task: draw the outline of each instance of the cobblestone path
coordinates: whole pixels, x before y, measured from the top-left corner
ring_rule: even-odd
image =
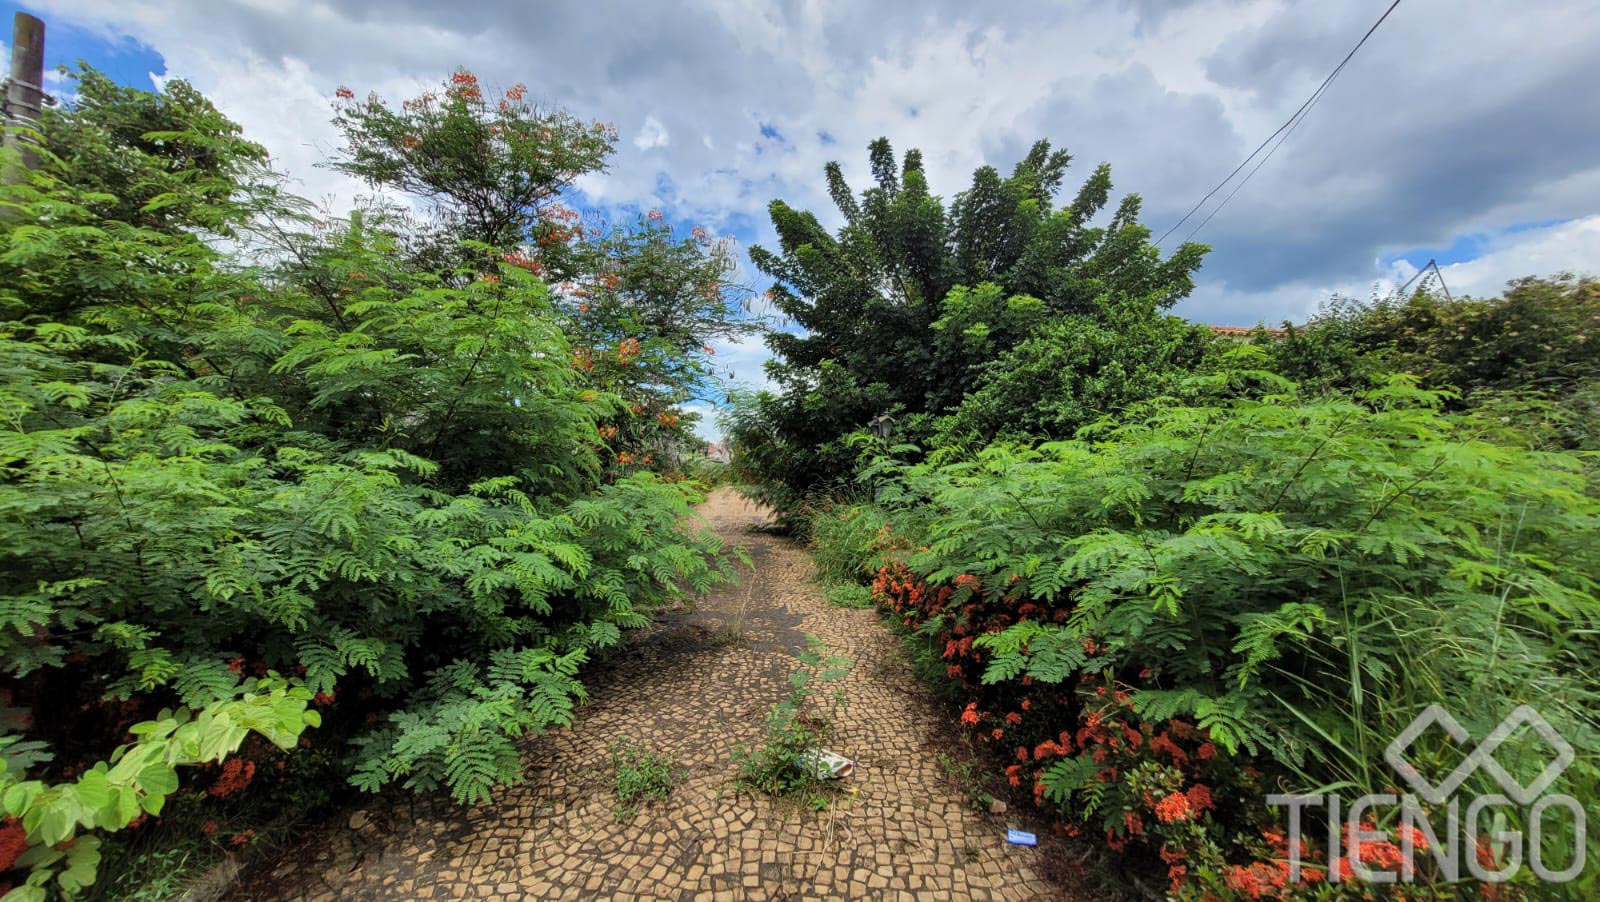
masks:
[[[914,898],[1053,899],[1074,897],[1044,874],[1065,871],[1061,850],[1045,835],[1039,848],[1010,845],[1003,816],[971,811],[962,790],[946,779],[935,754],[949,743],[946,720],[911,673],[902,649],[871,611],[832,608],[812,579],[812,562],[795,542],[761,532],[765,512],[724,488],[700,509],[728,541],[746,547],[757,569],[702,600],[694,611],[665,615],[655,627],[631,636],[627,650],[586,674],[592,697],[572,727],[529,740],[526,751],[527,780],[473,810],[395,795],[344,816],[234,889],[237,898],[427,898],[488,897],[666,899]],[[833,749],[858,763],[842,795],[822,814],[801,814],[735,788],[734,747],[759,741],[767,709],[782,697],[807,633],[854,662],[849,676],[829,688],[843,687],[849,705],[835,717]],[[686,772],[666,803],[643,808],[633,820],[615,824],[608,745],[624,736],[677,755]],[[723,625],[743,619],[743,639],[730,639]]]

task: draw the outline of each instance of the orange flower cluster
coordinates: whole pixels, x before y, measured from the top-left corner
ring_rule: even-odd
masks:
[[[1156,817],[1163,823],[1181,822],[1189,820],[1193,813],[1187,795],[1181,792],[1172,792],[1154,806]]]
[[[664,428],[673,428],[677,426],[680,421],[678,415],[663,411],[657,414],[657,423]]]
[[[1385,840],[1364,840],[1355,844],[1360,862],[1370,870],[1397,871],[1408,864],[1402,851],[1396,843]],[[1354,870],[1347,856],[1339,860],[1339,872],[1341,880],[1354,880]],[[1344,848],[1351,848],[1349,825],[1345,823],[1342,828]],[[1376,832],[1376,825],[1369,820],[1363,824],[1363,830]]]
[[[540,233],[537,240],[541,247],[549,247],[567,243],[576,233],[572,229],[560,227],[551,227]]]
[[[23,827],[15,818],[8,816],[4,818],[4,825],[0,827],[0,873],[8,870],[27,848],[26,833]]]
[[[618,351],[618,359],[620,364],[627,365],[631,363],[640,356],[642,348],[640,341],[636,338],[627,338],[620,343]]]
[[[603,439],[610,440],[615,438],[618,433],[617,427],[613,425],[602,425],[597,429],[599,436]]]
[[[1063,757],[1071,753],[1071,741],[1067,733],[1063,731],[1056,740],[1046,740],[1038,744],[1035,748],[1033,754],[1034,759],[1041,761],[1049,757],[1056,756]]]
[[[344,100],[353,99],[355,95],[353,91],[347,87],[341,86],[336,89],[335,94],[337,98]]]
[[[220,775],[208,791],[211,796],[218,798],[226,798],[246,788],[253,778],[256,767],[255,762],[234,757],[223,762]]]
[[[572,359],[571,364],[573,368],[581,371],[588,372],[592,371],[595,366],[592,353],[588,348],[575,348],[572,353]]]
[[[1230,866],[1225,873],[1225,881],[1228,887],[1248,899],[1282,898],[1288,887],[1288,862],[1256,862],[1249,865]],[[1307,882],[1320,882],[1324,872],[1315,868],[1306,868],[1301,871]],[[1316,878],[1310,876],[1314,873]]]
[[[468,71],[461,70],[454,73],[451,78],[452,90],[463,98],[470,100],[480,100],[482,96],[477,77]]]
[[[502,259],[505,263],[528,271],[536,275],[541,275],[543,271],[542,264],[537,260],[529,257],[520,252],[512,252],[502,255]]]

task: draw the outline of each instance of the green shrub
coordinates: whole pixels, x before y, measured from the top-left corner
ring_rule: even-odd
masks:
[[[0,738],[8,750],[5,803],[26,833],[20,866],[68,891],[86,884],[97,839],[74,831],[118,829],[180,787],[169,765],[216,760],[239,746],[234,726],[257,728],[256,714],[134,776],[146,784],[110,791],[93,774],[137,759],[144,740],[112,757],[136,710],[199,709],[177,737],[254,690],[251,675],[294,674],[294,705],[313,698],[328,722],[316,737],[350,754],[332,776],[373,792],[392,783],[474,804],[521,776],[518,737],[571,721],[584,663],[665,606],[732,577],[719,537],[694,517],[695,487],[656,475],[697,442],[675,406],[709,379],[709,340],[742,332],[723,295],[731,258],[701,230],[681,241],[654,219],[595,233],[554,200],[575,178],[602,165],[614,133],[521,101],[521,88],[488,100],[470,73],[458,72],[441,91],[391,107],[341,90],[335,113],[347,140],[334,165],[385,188],[426,198],[423,218],[373,204],[331,219],[286,193],[259,148],[187,84],[167,81],[159,95],[116,86],[85,70],[75,104],[44,116],[42,165],[25,184],[0,186],[0,482]]]
[[[826,595],[829,603],[837,607],[859,609],[872,607],[873,603],[870,591],[867,587],[853,583],[848,584],[837,584],[827,588]]]
[[[828,711],[844,705],[844,698],[837,694],[827,701],[818,702],[816,685],[836,682],[847,674],[850,663],[845,657],[827,656],[824,644],[814,637],[807,637],[808,649],[797,656],[801,666],[790,675],[791,692],[769,711],[766,718],[766,735],[760,748],[737,747],[733,758],[740,767],[739,785],[749,790],[759,791],[812,810],[824,809],[836,786],[836,781],[823,777],[806,759],[806,755],[822,748],[830,734]]]
[[[825,502],[807,507],[809,547],[819,580],[829,584],[865,583],[883,563],[879,558],[890,522],[888,515],[880,508],[870,504],[850,504],[838,502]]]
[[[29,871],[25,883],[11,891],[20,902],[49,899],[51,885],[69,898],[96,881],[102,837],[88,831],[119,831],[148,816],[158,816],[179,786],[178,768],[219,762],[236,752],[248,736],[256,733],[282,749],[292,748],[306,727],[320,725],[320,714],[306,709],[312,694],[300,685],[271,676],[247,680],[225,697],[196,710],[162,710],[155,719],[134,724],[127,731],[135,740],[118,748],[104,761],[96,762],[70,783],[25,778],[23,771],[50,759],[42,743],[19,740],[17,736],[0,736],[0,793],[5,814],[24,830],[29,847],[14,864]]]
[[[618,822],[631,819],[638,813],[640,805],[666,801],[681,773],[675,756],[650,751],[630,738],[624,737],[609,747],[614,776],[612,788],[617,800],[613,815]]]
[[[906,568],[881,573],[877,591],[909,628],[946,637],[949,670],[974,693],[968,723],[1023,746],[1018,776],[1032,775],[1040,796],[1078,819],[1104,813],[1116,842],[1161,841],[1120,826],[1124,804],[1138,809],[1202,777],[1220,797],[1235,771],[1168,772],[1166,763],[1127,759],[1108,782],[1104,760],[1059,751],[1084,742],[1083,728],[1141,731],[1176,723],[1170,743],[1210,742],[1214,758],[1264,762],[1293,790],[1338,784],[1353,794],[1384,791],[1396,780],[1381,751],[1427,704],[1440,703],[1480,738],[1520,703],[1536,707],[1579,751],[1562,785],[1593,810],[1600,763],[1594,633],[1600,625],[1600,503],[1588,495],[1584,461],[1578,455],[1530,450],[1530,437],[1496,417],[1442,412],[1443,396],[1399,376],[1355,400],[1298,398],[1286,382],[1277,395],[1204,407],[1154,405],[1072,442],[988,448],[972,462],[909,468],[903,492],[924,502],[917,534],[903,537]],[[1504,745],[1504,765],[1526,781],[1544,762],[1537,741]],[[1435,735],[1424,737],[1411,754],[1424,766],[1456,761],[1460,750]],[[1236,783],[1232,830],[1250,829],[1248,784]],[[1207,835],[1216,850],[1231,848],[1226,832]],[[1494,791],[1480,773],[1465,791]],[[1259,351],[1241,349],[1235,363],[1259,358]]]
[[[1481,391],[1546,391],[1559,398],[1600,376],[1600,280],[1560,273],[1551,277],[1514,279],[1497,298],[1451,297],[1423,289],[1405,297],[1387,297],[1364,304],[1336,297],[1304,326],[1293,330],[1284,340],[1266,342],[1275,370],[1307,384],[1365,387],[1391,370],[1417,374],[1427,387],[1451,386],[1468,397]]]

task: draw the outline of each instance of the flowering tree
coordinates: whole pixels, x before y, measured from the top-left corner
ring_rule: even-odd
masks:
[[[335,119],[348,144],[333,166],[378,187],[400,192],[423,201],[434,215],[411,230],[407,240],[419,258],[453,260],[482,270],[482,279],[499,280],[508,266],[549,282],[563,328],[573,345],[571,362],[592,387],[619,401],[597,434],[621,469],[670,462],[682,448],[699,444],[691,432],[692,418],[674,408],[685,400],[714,396],[713,342],[757,330],[757,322],[738,316],[748,292],[732,280],[736,265],[727,242],[696,226],[688,237],[676,236],[659,211],[651,211],[632,222],[613,226],[573,208],[573,184],[581,174],[603,171],[617,135],[609,125],[530,105],[525,85],[488,91],[474,74],[460,69],[439,89],[401,102],[397,110],[375,94],[360,100],[348,87],[336,92]],[[490,251],[474,258],[463,245]]]
[[[525,101],[527,87],[515,84],[491,100],[472,73],[458,70],[440,90],[403,101],[397,111],[374,93],[359,101],[349,88],[338,88],[335,121],[347,144],[331,166],[373,184],[424,199],[432,208],[434,224],[456,240],[472,240],[502,248],[531,240],[543,247],[562,247],[572,235],[573,223],[562,215],[549,215],[577,176],[601,170],[614,145],[616,130],[601,122],[585,122],[561,110],[538,110]]]
[[[464,72],[434,102],[410,102],[391,115],[380,101],[338,100],[350,145],[334,164],[426,198],[431,215],[419,220],[394,206],[371,202],[347,217],[323,217],[286,195],[235,125],[180,81],[151,96],[86,76],[78,106],[45,114],[45,163],[25,184],[0,186],[0,297],[0,607],[0,884],[29,868],[26,899],[76,891],[93,879],[102,834],[139,829],[175,791],[219,800],[283,778],[262,766],[295,755],[297,734],[333,753],[306,765],[316,783],[335,773],[359,787],[443,788],[468,804],[521,775],[517,737],[571,720],[586,659],[650,620],[651,609],[729,577],[718,538],[692,525],[693,486],[615,468],[598,433],[628,408],[628,384],[682,392],[690,366],[666,357],[718,328],[708,296],[700,325],[674,332],[649,304],[683,304],[674,277],[702,291],[720,265],[699,239],[669,245],[692,265],[652,282],[643,272],[603,285],[604,234],[582,233],[558,200],[576,173],[596,168],[611,144],[609,130],[520,106],[520,87],[491,104]],[[615,323],[584,332],[573,295],[545,281],[551,270],[603,290]],[[648,415],[656,430],[682,428],[665,407]],[[573,363],[604,356],[616,380]]]

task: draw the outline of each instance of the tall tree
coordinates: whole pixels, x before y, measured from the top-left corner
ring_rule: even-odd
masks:
[[[783,449],[784,466],[757,475],[796,494],[848,476],[851,456],[841,440],[879,414],[894,413],[920,424],[956,405],[983,381],[990,360],[1062,317],[1156,317],[1191,290],[1205,247],[1188,243],[1164,259],[1138,220],[1140,199],[1128,194],[1104,226],[1093,223],[1111,198],[1110,166],[1099,165],[1068,205],[1055,206],[1071,157],[1041,139],[1006,177],[988,165],[975,170],[971,185],[948,204],[930,191],[919,150],[908,151],[898,165],[887,138],[871,143],[868,156],[874,184],[857,195],[834,162],[825,168],[828,189],[845,222],[831,235],[816,216],[775,199],[769,209],[780,244],[776,252],[757,247],[750,252],[756,267],[774,279],[772,302],[802,330],[771,333],[767,341],[778,358],[769,366],[780,392],[759,401],[761,415],[736,420],[735,441],[773,443]]]

